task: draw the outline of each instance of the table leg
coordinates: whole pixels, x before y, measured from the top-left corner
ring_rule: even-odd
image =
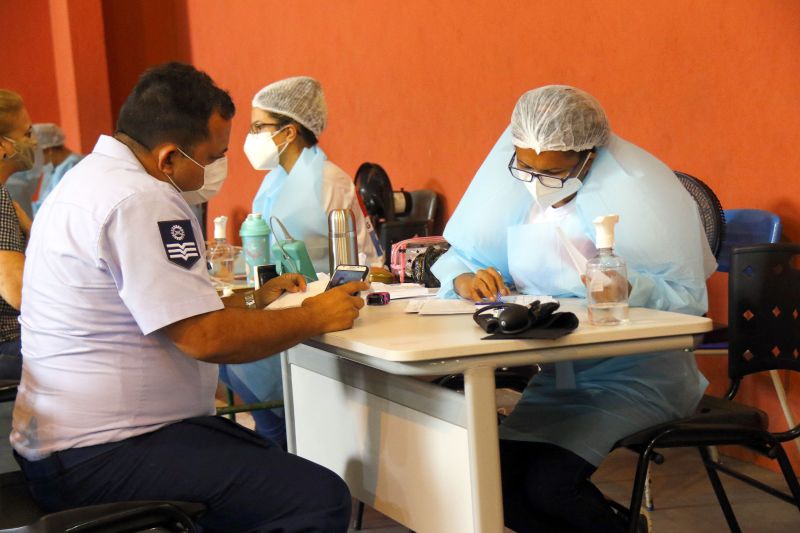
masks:
[[[296,444],[294,422],[294,415],[292,389],[291,374],[291,369],[288,358],[288,351],[283,351],[280,355],[281,359],[282,375],[284,395],[284,410],[285,424],[287,439],[287,451],[296,455]]]
[[[503,511],[502,502],[495,388],[494,367],[476,367],[467,370],[464,375],[465,385],[465,396],[467,407],[467,428],[468,434],[473,517],[476,533],[501,533],[503,529]]]

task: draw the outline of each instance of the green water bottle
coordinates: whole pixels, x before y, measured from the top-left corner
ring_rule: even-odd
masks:
[[[250,213],[241,226],[240,233],[246,265],[246,274],[248,285],[256,285],[256,266],[269,264],[270,260],[270,230],[268,225],[262,217],[262,213]]]

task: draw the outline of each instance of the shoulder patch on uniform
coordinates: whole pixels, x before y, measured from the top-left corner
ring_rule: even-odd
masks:
[[[200,259],[199,251],[190,220],[187,219],[183,220],[159,221],[158,225],[165,251],[168,260],[184,268],[189,269]]]

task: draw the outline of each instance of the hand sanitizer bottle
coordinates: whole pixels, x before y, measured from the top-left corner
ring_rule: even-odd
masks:
[[[626,323],[628,319],[628,292],[629,288],[625,261],[613,253],[614,239],[614,226],[619,220],[619,216],[615,214],[597,217],[593,222],[596,230],[596,247],[598,251],[596,256],[587,262],[586,271],[587,298],[589,322],[594,325],[613,325]]]
[[[219,216],[214,219],[214,241],[209,244],[207,251],[209,274],[216,280],[224,284],[233,282],[234,278],[233,261],[234,263],[234,251],[232,246],[227,242],[226,233],[226,227],[228,218],[225,216]]]

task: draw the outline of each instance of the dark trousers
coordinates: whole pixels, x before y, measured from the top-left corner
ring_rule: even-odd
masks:
[[[273,443],[246,429],[220,417],[198,417],[169,425],[156,431],[119,442],[58,452],[41,461],[29,461],[15,455],[27,479],[34,498],[47,512],[98,503],[135,500],[178,500],[204,503],[209,510],[197,521],[204,531],[234,532],[329,533],[346,532],[350,516],[351,500],[347,486],[336,474],[305,459],[286,453]]]
[[[568,450],[546,443],[500,440],[500,446],[505,525],[519,533],[571,532],[614,533],[626,531],[626,522],[612,511],[604,497],[589,479],[596,469],[593,465]]]

